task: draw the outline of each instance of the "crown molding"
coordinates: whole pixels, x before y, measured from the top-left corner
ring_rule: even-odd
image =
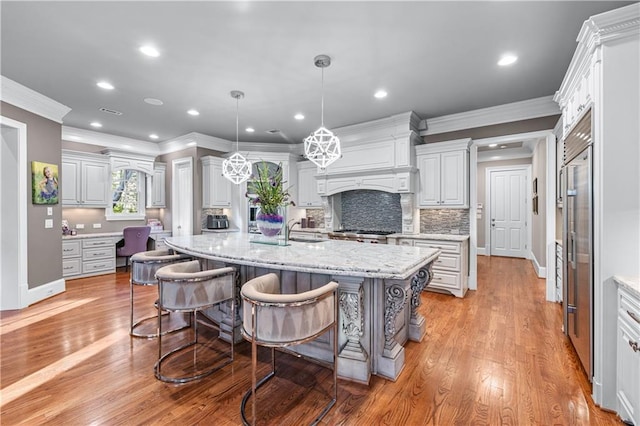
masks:
[[[66,126],[62,125],[62,139],[67,141],[100,146],[119,151],[156,156],[161,154],[158,144],[151,142],[133,139],[119,136]]]
[[[413,132],[417,133],[421,118],[413,111],[406,112],[375,120],[332,129],[331,130],[334,134],[338,136],[342,144],[346,146],[353,145],[374,140],[396,139],[400,136],[409,134],[409,132]]]
[[[525,148],[513,148],[497,151],[484,151],[478,152],[477,157],[477,163],[496,161],[500,161],[523,158],[533,158],[533,152],[529,151]]]
[[[192,132],[170,140],[162,142],[158,144],[161,154],[165,154],[175,152],[194,147],[200,147],[223,152],[229,152],[232,148],[232,142],[227,140],[195,132]]]
[[[269,152],[286,153],[294,155],[303,155],[303,143],[292,144],[272,143],[248,142],[239,142],[239,150],[242,152]]]
[[[14,81],[4,76],[0,76],[0,100],[7,103],[43,117],[61,124],[63,117],[72,110],[68,107]]]
[[[420,124],[420,136],[437,134],[504,123],[524,120],[554,115],[559,115],[561,112],[558,106],[553,100],[553,95],[543,97],[496,106],[459,113],[423,120]]]
[[[628,37],[637,36],[640,32],[640,4],[637,3],[624,7],[593,16],[584,22],[576,40],[578,45],[559,89],[553,99],[561,105],[565,105],[568,94],[574,93],[576,87],[580,82],[579,76],[586,74],[587,69],[591,67],[592,63],[600,60],[599,55],[593,55],[597,48],[603,43]]]

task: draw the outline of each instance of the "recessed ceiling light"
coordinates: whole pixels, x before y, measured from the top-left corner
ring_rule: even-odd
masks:
[[[500,156],[492,156],[491,159],[493,160],[497,160],[501,158]]]
[[[114,86],[108,82],[104,81],[101,81],[97,83],[97,86],[103,89],[108,90],[113,90],[114,88]]]
[[[196,146],[197,144],[197,142],[193,141],[186,144],[188,146]]]
[[[511,65],[517,61],[518,57],[514,55],[510,54],[504,54],[500,59],[497,64],[500,66],[506,66]]]
[[[144,45],[139,48],[140,52],[148,56],[153,57],[158,57],[160,54],[158,50],[152,46],[148,45]]]
[[[501,145],[500,148],[503,149],[508,147],[505,145]]]
[[[159,106],[163,105],[163,101],[153,98],[145,98],[144,101],[145,102],[151,105],[158,106]]]
[[[374,98],[375,97],[379,99],[385,98],[388,94],[385,90],[379,90],[374,94]]]
[[[97,128],[101,128],[102,126],[102,124],[98,122],[92,122],[89,124],[93,127]]]
[[[299,113],[298,113],[293,117],[297,120],[302,120],[306,117],[303,114]]]
[[[496,143],[493,143],[488,145],[490,148],[493,148],[497,146],[497,145]]]
[[[191,109],[187,111],[188,114],[194,116],[198,116],[200,115],[199,111],[198,111],[194,109]]]
[[[159,138],[160,137],[156,134],[151,134],[150,133],[149,138],[154,139],[154,140]]]
[[[251,127],[248,127],[244,130],[249,133],[253,133],[255,130],[255,129]]]

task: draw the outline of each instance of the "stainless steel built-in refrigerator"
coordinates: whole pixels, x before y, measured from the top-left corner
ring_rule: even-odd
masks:
[[[563,225],[564,304],[564,330],[569,337],[577,353],[590,382],[592,379],[592,347],[593,277],[592,220],[593,216],[592,177],[592,151],[591,112],[589,110],[565,139],[563,167],[564,189]]]

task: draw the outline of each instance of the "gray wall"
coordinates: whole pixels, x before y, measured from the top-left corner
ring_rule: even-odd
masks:
[[[544,130],[553,129],[560,118],[560,114],[551,116],[494,125],[467,129],[451,132],[437,134],[424,136],[423,138],[426,143],[440,142],[464,138],[481,139],[485,138],[509,135]]]
[[[37,161],[46,162],[58,165],[60,183],[64,178],[61,171],[61,124],[0,101],[1,114],[6,117],[27,124],[27,174],[23,178],[27,180],[29,193],[27,207],[27,281],[30,289],[55,281],[62,278],[62,238],[61,227],[62,211],[61,204],[53,205],[34,205],[31,201],[31,161]],[[44,228],[44,219],[53,219],[54,227],[49,229]],[[53,216],[47,216],[47,207],[53,207]]]
[[[532,158],[522,158],[517,159],[483,162],[477,164],[477,202],[484,205],[482,218],[477,219],[477,247],[482,248],[486,246],[486,226],[489,219],[486,214],[487,208],[489,201],[486,196],[486,172],[487,168],[496,167],[505,167],[515,165],[527,165],[532,163]]]
[[[538,214],[532,215],[532,252],[540,267],[546,267],[546,225],[547,221],[546,212],[547,195],[546,184],[546,140],[543,140],[535,146],[532,162],[532,180],[537,178],[538,210]],[[551,195],[555,200],[555,194]],[[549,271],[546,273],[553,273],[553,271]]]

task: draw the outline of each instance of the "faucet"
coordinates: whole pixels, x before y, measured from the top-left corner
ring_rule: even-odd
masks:
[[[299,225],[300,223],[300,221],[296,219],[292,219],[287,222],[286,234],[285,235],[286,240],[289,240],[289,236],[291,231],[295,225]],[[291,224],[292,221],[296,221],[294,222]]]

